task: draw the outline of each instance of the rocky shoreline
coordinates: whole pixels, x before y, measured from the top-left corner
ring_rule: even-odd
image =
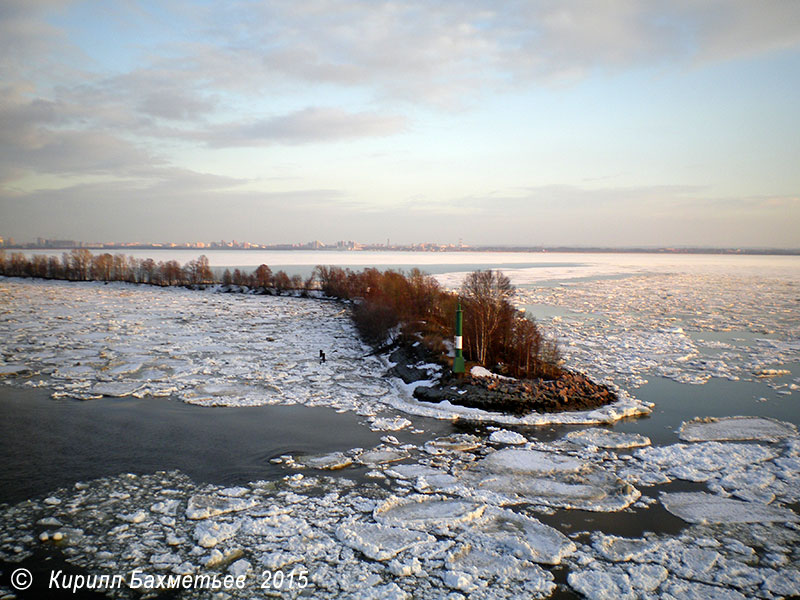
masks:
[[[424,402],[439,403],[446,401],[456,405],[519,416],[523,416],[534,412],[543,413],[590,410],[613,403],[618,399],[617,394],[607,386],[593,382],[583,374],[565,369],[559,378],[522,380],[493,376],[476,376],[468,373],[460,376],[450,373],[449,368],[445,366],[435,385],[417,385],[413,392],[415,398]],[[389,358],[395,364],[389,371],[390,375],[398,377],[408,384],[431,380],[431,358],[421,346],[401,346],[394,350]]]

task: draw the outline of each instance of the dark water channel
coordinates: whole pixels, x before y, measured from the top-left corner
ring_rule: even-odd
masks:
[[[14,388],[2,385],[0,393],[0,502],[12,503],[44,494],[78,481],[130,472],[139,474],[178,469],[196,481],[232,485],[282,476],[286,473],[280,466],[270,463],[270,459],[283,454],[297,455],[323,453],[378,445],[383,432],[374,432],[363,424],[363,419],[352,413],[338,413],[331,409],[296,406],[273,406],[230,408],[209,408],[189,405],[177,400],[158,398],[122,398],[85,401],[50,399],[48,390]]]

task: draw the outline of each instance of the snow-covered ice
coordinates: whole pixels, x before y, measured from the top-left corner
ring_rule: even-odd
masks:
[[[413,390],[398,379],[384,377],[389,364],[361,342],[349,317],[338,303],[310,298],[278,297],[132,285],[1,279],[0,302],[9,308],[0,318],[0,326],[5,333],[0,340],[0,381],[14,385],[24,384],[50,388],[54,398],[94,399],[104,397],[176,396],[189,403],[205,406],[252,406],[270,404],[301,404],[353,411],[368,418],[375,431],[395,431],[407,428],[412,422],[395,411],[448,420],[459,418],[524,425],[556,423],[610,423],[622,418],[650,412],[651,407],[624,394],[618,403],[592,411],[514,416],[451,405],[419,402],[411,396]],[[324,349],[329,359],[320,365],[318,350]]]
[[[774,378],[789,375],[789,370],[775,367],[797,361],[800,357],[800,323],[796,301],[798,279],[795,272],[781,272],[782,279],[769,279],[757,270],[741,271],[717,266],[693,272],[658,272],[640,273],[621,279],[603,279],[576,283],[565,286],[545,286],[516,292],[515,301],[521,308],[531,305],[557,307],[565,311],[564,315],[538,318],[543,327],[558,339],[567,362],[599,380],[615,382],[629,389],[643,385],[649,376],[662,376],[682,383],[704,384],[713,377],[734,380],[760,379],[766,386]],[[728,331],[730,342],[716,341],[713,336]]]

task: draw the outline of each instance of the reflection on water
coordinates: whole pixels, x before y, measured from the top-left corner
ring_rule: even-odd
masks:
[[[800,406],[795,395],[781,395],[766,387],[761,381],[732,381],[725,379],[713,378],[703,385],[688,385],[655,376],[648,383],[635,390],[635,395],[642,400],[655,403],[653,413],[647,417],[622,421],[614,426],[614,430],[640,433],[651,438],[654,445],[669,444],[680,441],[675,433],[683,421],[690,420],[696,417],[722,417],[738,415],[770,417],[800,425]],[[793,374],[775,379],[776,383],[790,381],[800,374],[800,364],[785,365]]]

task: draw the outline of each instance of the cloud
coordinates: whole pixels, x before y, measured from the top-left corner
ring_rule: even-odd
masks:
[[[250,121],[217,125],[207,130],[193,133],[192,137],[204,140],[208,145],[216,147],[245,146],[252,146],[277,143],[296,144],[367,137],[392,135],[403,130],[406,120],[402,116],[384,115],[369,112],[351,113],[337,108],[310,107],[305,109],[275,117]]]
[[[99,241],[156,241],[230,239],[297,241],[313,234],[321,237],[341,213],[342,192],[332,189],[307,189],[266,192],[245,191],[241,187],[247,181],[178,169],[142,169],[137,179],[87,183],[60,188],[13,194],[0,189],[0,214],[4,214],[4,226],[14,231],[16,237],[33,238],[40,236]]]
[[[99,129],[74,127],[79,114],[68,104],[40,99],[27,100],[11,88],[0,89],[0,181],[26,171],[60,174],[123,174],[129,169],[147,165],[163,164],[162,160],[137,145]]]
[[[30,195],[17,189],[14,198],[26,198],[41,223],[58,223],[52,205],[90,211],[94,207],[113,220],[110,198],[132,203],[119,223],[148,229],[148,209],[166,223],[177,223],[182,211],[163,208],[172,205],[207,216],[210,225],[234,228],[236,219],[262,223],[262,211],[273,211],[275,226],[286,232],[318,227],[309,237],[321,237],[338,217],[356,233],[400,225],[426,238],[469,236],[523,242],[543,226],[557,234],[562,221],[569,218],[573,239],[599,240],[624,226],[637,235],[635,217],[648,222],[647,235],[666,230],[665,223],[701,237],[705,233],[681,215],[701,216],[705,227],[713,230],[714,211],[705,190],[674,187],[624,188],[538,187],[441,200],[428,198],[391,208],[357,206],[350,194],[307,182],[308,190],[255,195],[245,181],[176,167],[196,153],[218,148],[311,144],[390,136],[413,129],[420,115],[438,115],[478,104],[487,95],[513,87],[551,86],[601,73],[653,66],[681,68],[790,48],[800,45],[800,3],[782,0],[635,1],[467,0],[463,2],[343,0],[232,1],[224,3],[161,2],[157,11],[136,2],[106,3],[93,22],[76,27],[69,1],[5,0],[0,7],[0,180],[6,187],[2,208],[27,214],[21,204],[8,204],[13,183],[30,173],[117,181]],[[797,215],[796,201],[766,196],[758,199],[716,199],[716,216],[732,220],[754,205],[776,223],[777,205]],[[75,36],[96,34],[85,53],[113,50],[109,58],[84,55]],[[214,201],[243,212],[241,217],[217,215]],[[134,35],[124,29],[127,15],[141,12]],[[196,146],[179,157],[168,153]],[[377,197],[386,190],[369,190]]]
[[[255,83],[275,80],[276,75],[287,79],[368,88],[378,95],[447,106],[463,101],[463,95],[510,84],[537,84],[579,79],[596,70],[617,70],[632,67],[669,64],[689,65],[697,61],[722,60],[798,45],[800,32],[795,25],[800,17],[800,3],[776,0],[755,4],[746,0],[647,2],[632,0],[599,3],[587,0],[566,3],[554,0],[497,2],[488,0],[454,3],[419,1],[391,3],[368,0],[314,0],[295,2],[286,0],[267,3],[239,2],[230,17],[221,16],[212,31],[218,41],[207,53],[216,57],[212,62],[244,65]]]

